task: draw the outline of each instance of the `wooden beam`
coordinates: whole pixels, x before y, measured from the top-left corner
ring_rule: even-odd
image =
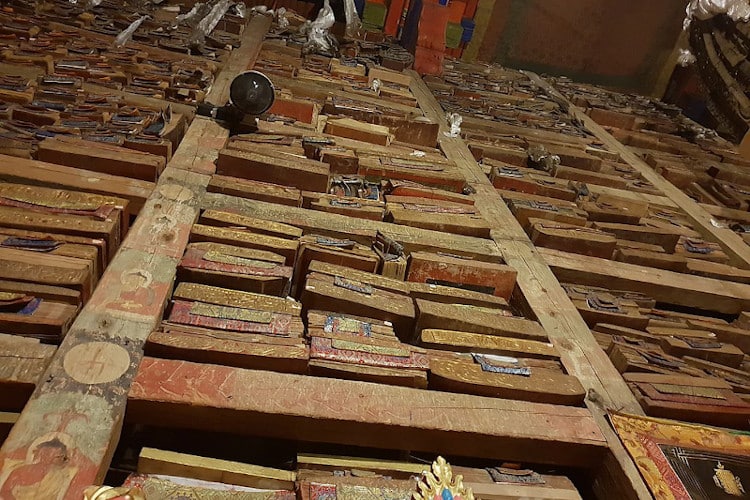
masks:
[[[244,434],[259,435],[286,439],[439,453],[449,449],[452,454],[474,457],[496,458],[500,454],[510,460],[558,465],[594,466],[606,452],[606,442],[589,412],[585,409],[439,392],[362,382],[259,371],[146,357],[143,361],[129,394],[128,421]]]
[[[211,120],[196,118],[114,259],[102,277],[99,286],[74,323],[13,429],[0,450],[0,491],[16,482],[25,486],[44,485],[45,491],[36,496],[63,499],[80,499],[84,488],[92,484],[101,484],[118,441],[129,388],[143,354],[143,344],[148,335],[160,321],[191,226],[198,214],[201,197],[211,176],[189,171],[198,167],[208,174],[209,163],[228,139],[228,131]],[[261,42],[270,24],[270,17],[256,16],[251,20],[243,37],[241,47],[233,52],[208,96],[215,103],[227,102],[229,84],[238,71],[253,65]],[[57,469],[35,466],[28,462],[38,447],[54,440],[65,446],[68,459],[64,475]]]
[[[391,460],[326,455],[307,453],[297,453],[297,464],[299,469],[319,470],[328,471],[352,469],[363,471],[369,471],[392,476],[401,475],[405,476],[404,479],[417,475],[430,470],[431,464],[423,463],[414,463]]]
[[[618,141],[601,126],[597,123],[582,110],[572,104],[550,84],[538,76],[530,72],[524,72],[551,96],[563,106],[568,108],[571,115],[579,120],[605,145],[612,151],[619,153],[621,158],[670,199],[683,211],[696,230],[702,234],[706,239],[719,243],[724,251],[729,257],[734,266],[744,269],[750,269],[750,248],[739,235],[730,230],[716,226],[711,215],[687,195],[656,172],[629,148]]]
[[[6,182],[74,190],[124,198],[131,202],[130,210],[134,213],[139,212],[148,197],[154,189],[155,183],[136,179],[80,169],[41,161],[9,156],[0,154],[0,180]]]
[[[661,302],[729,314],[736,314],[750,307],[750,285],[719,280],[619,262],[544,248],[537,248],[538,252],[560,281],[591,286],[600,286],[616,290],[625,290],[641,292]]]
[[[519,499],[532,498],[536,500],[581,500],[581,496],[571,483],[567,484],[555,485],[550,484],[549,476],[545,476],[544,480],[546,484],[537,486],[506,484],[502,483],[472,483],[465,480],[465,485],[472,489],[475,500],[515,500]]]
[[[293,490],[296,477],[295,472],[224,460],[144,447],[139,454],[138,469],[138,474],[158,474],[175,476],[263,489],[280,489]]]
[[[547,265],[538,255],[523,229],[498,194],[462,139],[446,137],[448,129],[442,108],[421,79],[413,78],[412,90],[426,116],[440,123],[439,145],[449,159],[455,162],[476,192],[474,202],[490,225],[493,239],[502,252],[506,263],[518,271],[517,283],[535,315],[560,353],[563,363],[569,374],[576,376],[587,391],[586,404],[606,437],[611,452],[595,475],[604,493],[607,485],[618,484],[617,492],[623,498],[651,498],[649,491],[628,453],[606,419],[607,408],[625,408],[632,414],[644,414],[632,393],[599,345]]]

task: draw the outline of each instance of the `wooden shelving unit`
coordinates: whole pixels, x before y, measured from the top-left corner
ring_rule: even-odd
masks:
[[[412,144],[414,150],[452,165],[465,179],[471,199],[488,229],[489,239],[354,217],[206,191],[216,170],[215,161],[230,139],[230,132],[216,121],[195,116],[116,254],[54,355],[0,450],[0,464],[8,474],[44,440],[57,437],[68,447],[68,457],[77,470],[71,477],[49,476],[49,488],[65,492],[60,498],[79,498],[84,487],[104,481],[127,413],[129,423],[253,435],[274,438],[543,464],[586,470],[593,491],[602,498],[651,498],[650,492],[608,420],[608,410],[644,415],[639,399],[618,370],[563,285],[603,286],[644,293],[651,291],[657,302],[706,310],[715,315],[736,316],[748,308],[750,285],[585,256],[536,246],[476,158],[470,139],[448,136],[449,128],[436,92],[414,72],[405,71],[410,93],[416,101],[413,113],[437,126],[438,149]],[[377,231],[399,242],[407,253],[420,251],[477,256],[477,260],[502,262],[517,272],[514,299],[522,298],[525,318],[539,323],[557,352],[565,372],[579,381],[585,394],[581,405],[562,406],[520,399],[492,399],[481,396],[250,369],[143,355],[147,339],[160,325],[173,290],[179,264],[203,209],[229,210],[251,218],[293,225],[306,233],[370,244]],[[538,102],[554,103],[589,132],[579,144],[596,144],[601,151],[618,157],[654,189],[642,191],[602,187],[600,192],[613,193],[678,211],[706,241],[718,244],[734,267],[750,270],[750,248],[739,234],[716,223],[715,216],[667,180],[540,76],[524,73]],[[227,102],[231,79],[239,72],[253,67],[264,50],[274,50],[263,42],[272,18],[255,14],[244,29],[240,45],[225,62],[205,100],[217,104]],[[322,98],[354,99],[378,107],[378,101],[361,92],[269,74],[279,90],[295,99]],[[489,120],[478,126],[472,121],[464,130],[502,135],[511,133]],[[294,125],[267,123],[265,134],[295,137]],[[549,139],[545,132],[529,128],[527,141]],[[302,127],[312,136],[324,136],[324,128]],[[350,149],[364,147],[352,139]]]

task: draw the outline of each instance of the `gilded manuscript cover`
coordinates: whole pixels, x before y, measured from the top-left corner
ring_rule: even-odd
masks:
[[[138,487],[142,489],[146,499],[173,500],[189,499],[194,500],[295,500],[295,495],[293,491],[259,489],[173,476],[144,474],[134,474],[127,479],[124,485],[131,488]]]
[[[750,497],[750,434],[742,432],[653,418],[611,413],[610,420],[655,497],[659,499],[694,500],[727,500]]]

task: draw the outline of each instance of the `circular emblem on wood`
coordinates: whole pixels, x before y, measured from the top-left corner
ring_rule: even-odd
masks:
[[[64,356],[63,367],[66,373],[79,383],[93,385],[111,382],[117,379],[126,372],[130,364],[130,356],[124,348],[115,344],[97,341],[81,344],[74,347]]]
[[[176,184],[164,184],[166,185],[159,186],[158,190],[161,195],[166,198],[175,201],[181,202],[185,202],[192,199],[194,196],[193,192],[189,188]]]

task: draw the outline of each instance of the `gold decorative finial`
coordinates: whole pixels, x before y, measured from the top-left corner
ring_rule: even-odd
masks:
[[[99,486],[90,486],[84,490],[83,500],[146,500],[146,497],[143,491],[139,488]]]
[[[422,479],[418,484],[418,491],[414,492],[413,496],[413,500],[474,500],[472,489],[464,487],[463,483],[463,479],[461,475],[453,476],[452,468],[441,455],[433,463],[430,471],[425,472]]]

